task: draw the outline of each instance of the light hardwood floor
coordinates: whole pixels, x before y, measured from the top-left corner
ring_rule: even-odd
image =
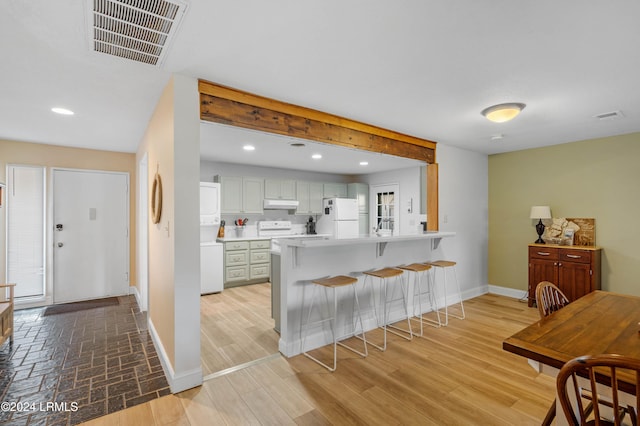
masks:
[[[259,284],[229,288],[218,294],[205,295],[201,297],[201,353],[203,372],[204,376],[273,354],[278,353],[278,342],[279,336],[274,330],[274,321],[271,317],[271,292],[270,283]]]
[[[491,425],[539,425],[554,397],[555,382],[552,378],[535,373],[523,358],[503,351],[501,345],[505,338],[538,319],[537,311],[516,300],[494,295],[484,295],[465,302],[467,320],[450,319],[450,325],[439,329],[427,328],[424,337],[409,342],[391,334],[388,349],[383,353],[371,348],[369,357],[364,359],[339,347],[338,370],[332,374],[303,356],[288,359],[278,357],[205,382],[201,387],[165,397],[94,420],[89,425],[218,425],[253,424],[274,425],[297,424],[342,424]]]

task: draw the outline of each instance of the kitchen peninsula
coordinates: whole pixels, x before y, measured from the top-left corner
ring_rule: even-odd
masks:
[[[424,233],[393,236],[364,235],[357,238],[339,239],[325,237],[311,238],[293,238],[281,240],[280,254],[272,257],[273,271],[278,271],[272,277],[272,287],[276,328],[280,330],[279,351],[289,358],[300,353],[300,328],[304,312],[306,314],[311,295],[311,280],[318,278],[336,275],[350,275],[359,278],[357,286],[359,302],[364,315],[364,328],[368,331],[377,327],[371,308],[371,291],[377,303],[380,299],[378,283],[363,288],[363,271],[433,260],[433,251],[437,249],[443,238],[456,236],[454,232],[424,232]],[[353,304],[352,295],[339,291],[337,327],[338,336],[347,336],[353,333],[351,312]],[[330,343],[333,338],[326,322],[326,327],[309,330],[306,348],[320,347]],[[396,304],[389,313],[390,323],[399,320],[403,314],[401,306]],[[409,288],[409,305],[411,310],[413,289]]]

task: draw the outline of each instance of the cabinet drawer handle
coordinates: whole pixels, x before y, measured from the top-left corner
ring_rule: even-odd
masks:
[[[538,255],[544,256],[548,256],[551,254],[548,252],[537,252]]]
[[[570,258],[577,259],[581,258],[583,256],[578,255],[574,255],[568,254],[566,256]]]

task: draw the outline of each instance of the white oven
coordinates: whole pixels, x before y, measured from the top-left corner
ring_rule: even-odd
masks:
[[[286,238],[323,238],[323,236],[314,234],[314,235],[306,234],[295,230],[290,221],[260,221],[257,225],[258,237],[271,237],[271,253],[278,254],[280,253],[280,240]]]

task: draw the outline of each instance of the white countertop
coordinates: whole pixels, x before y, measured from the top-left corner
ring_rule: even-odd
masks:
[[[260,240],[271,240],[271,237],[246,236],[240,237],[232,236],[234,237],[230,237],[218,238],[215,240],[218,242],[224,243],[222,242],[239,241]]]
[[[309,238],[308,236],[304,238],[288,238],[280,240],[281,246],[302,247],[307,248],[337,246],[363,244],[388,243],[417,240],[426,239],[438,239],[446,237],[452,237],[457,234],[454,232],[432,232],[429,231],[418,234],[411,234],[391,236],[363,235],[356,238],[337,239],[332,237],[320,236],[316,238]]]
[[[246,236],[240,237],[234,236],[221,238],[217,238],[216,241],[220,243],[234,241],[262,240],[276,240],[292,239],[325,238],[330,237],[330,234],[296,234],[292,235],[272,236]]]

